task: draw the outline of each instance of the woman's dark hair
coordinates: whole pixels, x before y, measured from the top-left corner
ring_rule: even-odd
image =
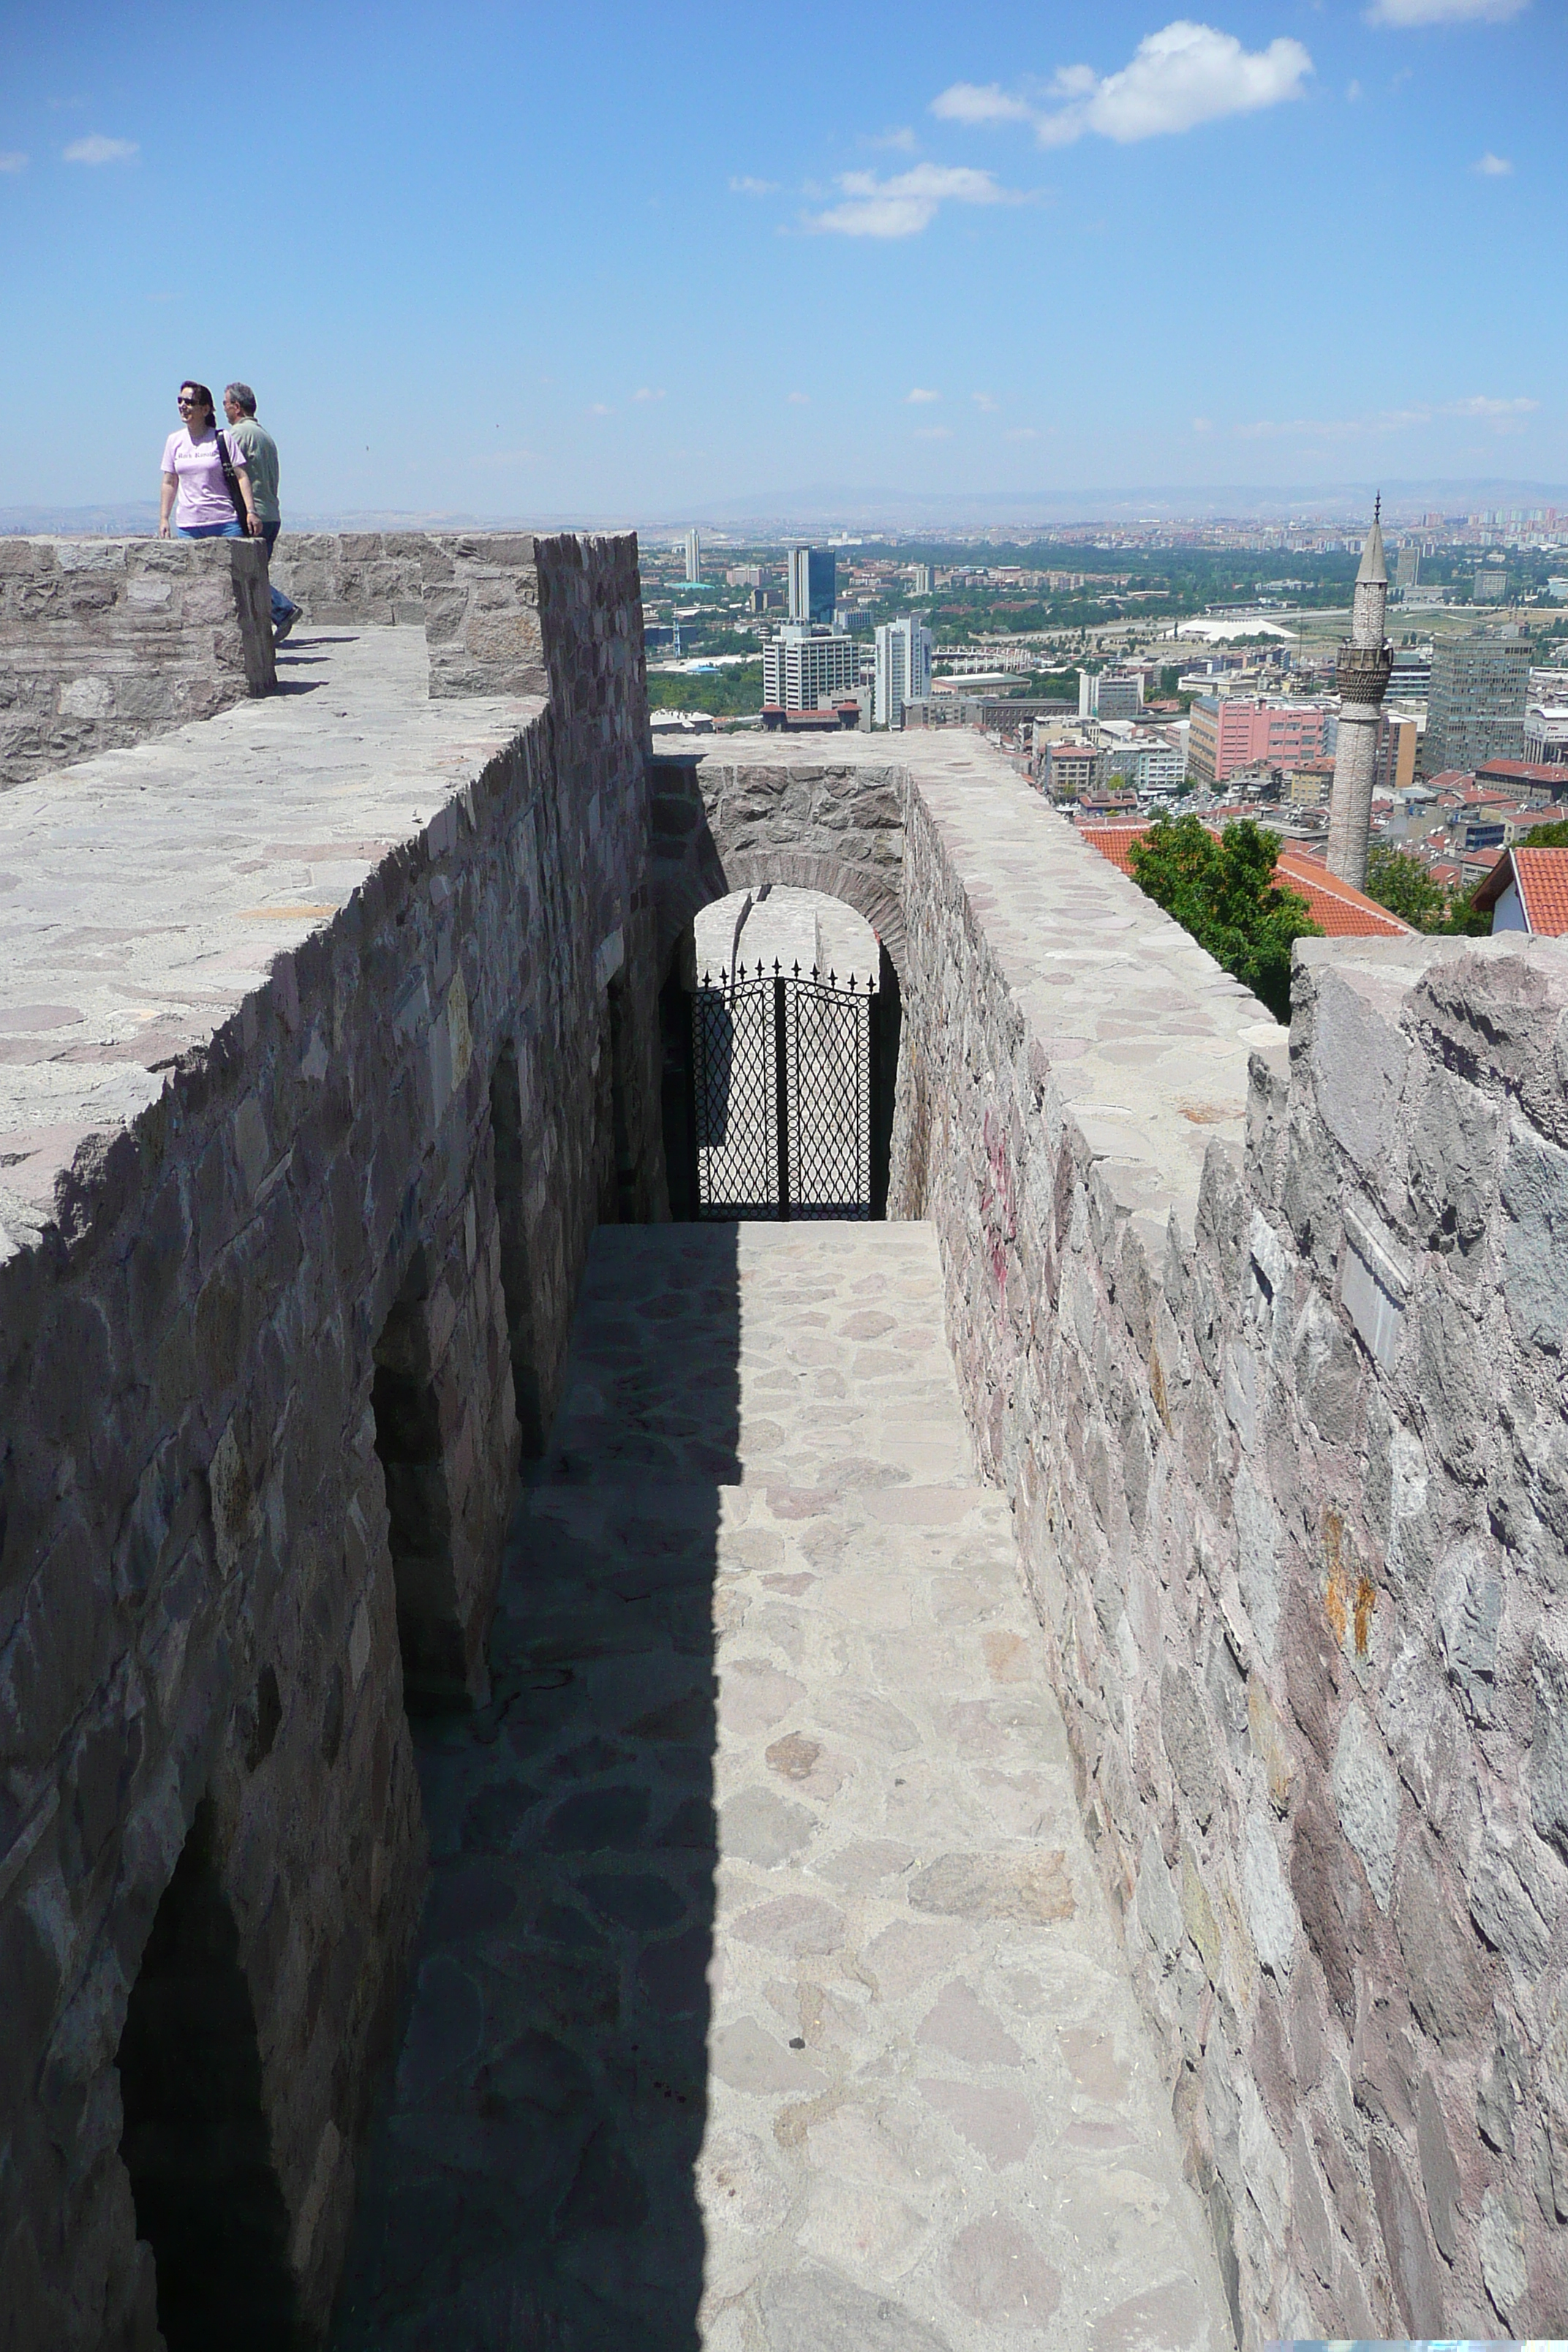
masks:
[[[204,404],[209,417],[216,417],[216,410],[212,393],[209,388],[196,381],[188,379],[182,382],[179,389],[182,394],[188,394]]]

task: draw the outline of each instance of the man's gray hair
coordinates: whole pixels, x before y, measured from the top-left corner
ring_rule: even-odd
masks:
[[[226,386],[224,397],[226,401],[232,399],[247,415],[254,415],[257,408],[256,397],[251,388],[244,382],[233,382]]]

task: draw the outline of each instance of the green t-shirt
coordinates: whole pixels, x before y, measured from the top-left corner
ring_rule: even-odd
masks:
[[[253,498],[258,517],[264,522],[281,522],[279,498],[279,453],[274,440],[253,417],[241,417],[237,424],[224,426],[233,444],[243,453],[249,474]]]

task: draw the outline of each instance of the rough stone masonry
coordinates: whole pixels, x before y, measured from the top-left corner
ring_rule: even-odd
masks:
[[[635,551],[626,541],[554,541],[512,545],[510,656],[531,647],[547,696],[427,700],[422,637],[386,630],[338,655],[324,708],[302,740],[299,702],[269,701],[15,790],[4,803],[7,927],[0,1156],[0,1965],[5,2141],[0,2342],[16,2347],[153,2344],[157,2225],[200,2341],[205,2262],[232,2262],[252,2285],[259,2342],[324,2328],[353,2204],[356,2143],[391,2041],[422,1889],[423,1833],[405,1708],[483,1696],[487,1629],[522,1416],[534,1436],[550,1413],[585,1243],[599,1217],[659,1212],[652,915],[645,887],[644,703]]]
[[[548,1426],[589,1228],[662,1213],[655,999],[697,905],[768,877],[838,892],[878,925],[904,1007],[890,1207],[936,1225],[959,1384],[982,1465],[1007,1496],[1098,1857],[1247,2347],[1277,2333],[1563,2332],[1568,2185],[1568,1650],[1561,1629],[1568,1492],[1563,1358],[1568,1278],[1568,959],[1551,942],[1305,947],[1289,1036],[973,739],[778,747],[647,769],[635,551],[626,543],[452,539],[418,551],[429,631],[374,628],[322,663],[321,694],[261,702],[7,793],[0,812],[5,920],[0,1283],[0,1954],[5,2007],[4,2328],[14,2347],[152,2344],[152,2260],[135,2221],[197,2196],[189,2148],[227,2138],[252,2265],[292,2326],[322,2326],[346,2236],[363,2121],[387,2048],[419,1900],[421,1830],[403,1706],[479,1698],[515,1422]],[[167,2021],[184,2010],[210,2058],[171,2134]],[[353,565],[312,553],[346,597]]]

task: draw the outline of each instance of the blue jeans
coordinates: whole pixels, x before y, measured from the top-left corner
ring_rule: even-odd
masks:
[[[271,618],[276,628],[286,616],[297,614],[300,608],[279,589],[274,586],[271,590]],[[281,522],[263,522],[262,533],[269,559],[281,530]]]

